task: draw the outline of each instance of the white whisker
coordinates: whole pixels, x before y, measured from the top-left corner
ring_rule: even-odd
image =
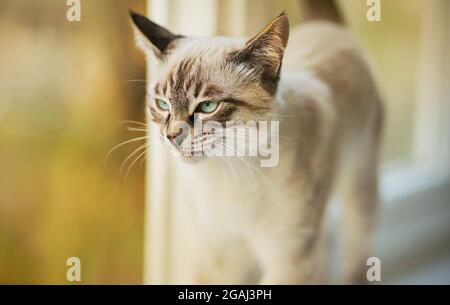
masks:
[[[148,136],[144,136],[142,137],[134,138],[121,143],[115,146],[107,153],[105,157],[104,162],[106,162],[112,152],[113,152],[117,149],[129,143],[130,143],[146,139],[148,138]]]
[[[140,151],[148,146],[147,142],[146,144],[142,145],[135,150],[128,156],[127,157],[122,163],[120,167],[120,174],[122,175],[124,167],[128,161],[129,160]]]
[[[143,79],[133,79],[125,81],[124,82],[124,83],[128,83],[137,82],[147,83],[147,81]]]
[[[149,150],[146,150],[140,154],[139,153],[139,157],[138,155],[129,166],[127,170],[124,178],[124,181],[125,183],[131,170],[134,165],[142,156],[146,154]]]
[[[135,131],[146,132],[149,130],[145,129],[139,128],[130,127],[126,127],[127,130],[130,131]]]
[[[136,124],[144,127],[148,127],[148,125],[146,123],[138,121],[132,120],[125,120],[121,121],[121,124]]]

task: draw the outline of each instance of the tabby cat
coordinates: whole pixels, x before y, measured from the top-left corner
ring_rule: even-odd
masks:
[[[159,153],[169,154],[168,160],[173,178],[170,182],[170,198],[188,212],[177,218],[186,220],[179,231],[190,231],[177,260],[184,276],[174,282],[203,283],[244,283],[257,281],[264,284],[329,283],[326,259],[328,253],[324,227],[327,204],[334,193],[342,203],[342,225],[344,233],[344,280],[350,284],[365,281],[365,264],[370,252],[370,236],[373,231],[378,200],[377,168],[382,120],[382,107],[373,76],[361,51],[342,23],[342,18],[332,0],[303,0],[307,21],[290,31],[288,16],[283,12],[251,39],[226,37],[188,37],[175,34],[140,15],[131,13],[137,44],[146,54],[150,68],[147,86],[147,105],[152,128],[157,128],[167,149]],[[261,156],[208,156],[206,146],[224,147],[224,132],[197,131],[194,125],[199,122],[219,122],[225,132],[229,127],[226,122],[276,122],[279,126],[277,133],[269,134],[267,139],[278,155],[273,166],[260,166]],[[243,138],[252,138],[246,133]]]

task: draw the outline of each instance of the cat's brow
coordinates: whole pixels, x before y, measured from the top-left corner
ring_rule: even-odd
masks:
[[[174,107],[179,111],[185,110],[189,105],[189,96],[196,98],[201,97],[220,100],[232,104],[236,107],[245,107],[251,111],[262,112],[269,110],[270,106],[263,104],[253,103],[232,98],[228,98],[223,89],[215,83],[207,82],[209,81],[202,76],[206,75],[202,71],[200,58],[184,58],[170,70],[166,78],[155,85],[154,91],[171,99]]]
[[[161,83],[158,83],[155,85],[154,92],[160,95],[164,95],[164,91],[163,86]]]
[[[159,82],[155,84],[154,91],[155,93],[169,97],[178,98],[186,97],[188,93],[193,89],[194,97],[198,97],[204,88],[204,83],[196,66],[196,60],[192,58],[188,58],[183,60],[177,65],[172,69],[169,72],[165,80]],[[196,71],[192,71],[195,69]]]
[[[223,96],[224,92],[220,87],[215,84],[209,83],[202,78],[201,70],[199,68],[195,59],[185,59],[178,64],[177,67],[170,72],[166,80],[166,86],[170,87],[170,96],[186,96],[189,91],[197,98],[202,94],[203,96],[208,97]]]
[[[180,62],[176,69],[173,69],[170,74],[168,79],[171,81],[171,92],[172,96],[177,96],[181,94],[186,95],[190,88],[185,85],[190,81],[191,85],[194,80],[190,79],[194,77],[192,71],[195,63],[194,59],[187,58]]]
[[[195,98],[198,98],[200,94],[203,84],[200,82],[195,82],[194,95]]]
[[[232,104],[228,104],[227,106],[222,108],[214,117],[214,120],[224,123],[231,120],[232,115],[237,111],[238,107],[238,106]]]
[[[211,97],[223,95],[224,92],[223,91],[221,88],[214,84],[207,84],[203,92],[203,95],[206,97]]]
[[[258,105],[252,104],[242,100],[232,98],[228,98],[223,100],[226,102],[232,104],[239,107],[245,107],[249,109],[251,111],[259,112],[263,112],[271,109],[269,105]]]

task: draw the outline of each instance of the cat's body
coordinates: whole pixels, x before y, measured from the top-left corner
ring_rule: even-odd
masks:
[[[362,270],[367,258],[369,234],[372,228],[377,201],[377,164],[381,123],[381,105],[372,76],[358,48],[345,30],[336,24],[324,22],[311,22],[292,30],[284,57],[281,75],[274,88],[271,84],[262,86],[264,90],[250,86],[241,89],[230,79],[217,81],[221,74],[214,72],[209,76],[224,96],[240,92],[240,99],[246,100],[246,95],[255,97],[269,106],[263,111],[255,111],[261,105],[254,101],[249,107],[256,115],[238,109],[239,119],[279,120],[279,163],[273,167],[260,167],[256,157],[243,157],[207,158],[195,164],[187,164],[182,159],[169,155],[174,186],[171,198],[188,213],[182,216],[188,217],[190,249],[186,251],[183,262],[189,273],[184,279],[189,282],[208,283],[242,283],[249,279],[249,273],[258,265],[262,283],[318,283],[327,281],[323,229],[326,206],[334,190],[342,199],[347,260],[346,265],[346,280],[352,282],[361,281],[365,274]],[[187,70],[194,71],[206,61],[213,65],[227,54],[243,48],[247,45],[245,40],[214,38],[204,43],[194,38],[184,38],[174,45],[167,62],[155,66],[156,77],[150,79],[149,92],[158,87],[158,81],[171,73],[188,80],[187,74],[173,73],[188,54],[199,55],[200,63],[190,62]],[[184,80],[183,87],[189,92],[189,85]],[[167,77],[177,84],[177,77]],[[284,14],[269,25],[275,25]],[[286,25],[282,24],[277,33]]]

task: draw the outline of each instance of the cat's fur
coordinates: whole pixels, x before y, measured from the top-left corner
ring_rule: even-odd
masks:
[[[279,164],[272,168],[260,168],[253,158],[207,158],[193,164],[188,164],[179,158],[169,157],[172,167],[171,198],[191,214],[182,215],[188,222],[190,252],[182,247],[177,250],[186,252],[178,257],[178,266],[184,270],[184,281],[195,283],[242,283],[249,279],[249,272],[257,267],[261,272],[261,283],[290,284],[327,282],[323,228],[327,204],[333,191],[340,196],[343,206],[343,227],[345,231],[345,281],[359,282],[365,279],[365,268],[378,199],[377,188],[377,166],[382,116],[380,99],[370,71],[357,45],[344,28],[336,23],[321,21],[309,22],[293,29],[290,34],[287,14],[281,14],[251,40],[232,38],[195,38],[175,35],[138,15],[132,14],[138,44],[147,54],[150,65],[148,88],[148,102],[153,122],[160,130],[164,141],[169,142],[166,137],[177,131],[178,121],[188,121],[197,104],[203,100],[217,100],[224,101],[217,113],[202,119],[229,120],[280,120]],[[170,116],[156,107],[153,100],[155,96],[167,99],[171,104]]]

